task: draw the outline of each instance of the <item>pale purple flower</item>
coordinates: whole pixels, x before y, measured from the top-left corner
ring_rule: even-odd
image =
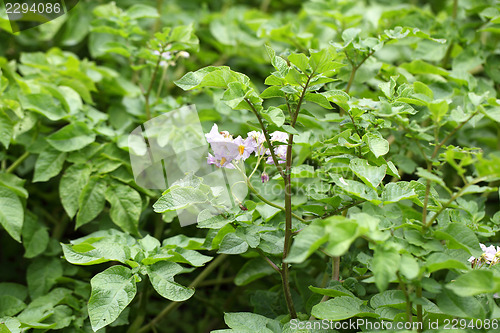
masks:
[[[241,136],[238,136],[237,138],[233,140],[233,143],[237,145],[239,154],[236,158],[237,159],[241,159],[246,160],[255,150],[256,146],[252,141],[247,139],[243,140]]]
[[[220,168],[223,167],[230,169],[235,169],[234,165],[223,157],[220,159],[218,159],[209,153],[207,159],[207,163],[210,165],[215,165]]]
[[[208,143],[219,142],[231,142],[233,139],[231,135],[227,131],[223,131],[219,132],[217,124],[214,124],[211,130],[208,134],[205,134]]]
[[[284,132],[278,131],[276,131],[271,134],[271,142],[278,141],[283,143],[287,143],[288,141],[288,134]]]
[[[207,159],[207,164],[213,164],[219,167],[234,168],[234,164],[231,164],[232,160],[239,158],[240,154],[240,149],[239,144],[235,143],[231,135],[226,131],[219,131],[217,124],[214,124],[211,130],[208,134],[205,134],[206,138],[210,145],[214,153],[214,157],[210,153]]]
[[[167,60],[168,60],[172,59],[172,55],[171,52],[162,52],[162,53],[156,50],[154,51],[153,52],[154,55],[159,56],[164,59]]]
[[[252,146],[256,149],[254,149],[256,156],[257,156],[261,155],[265,153],[264,145],[265,139],[263,132],[252,131],[247,134],[247,139],[244,141],[246,141],[248,146]]]
[[[495,257],[497,253],[497,248],[496,250],[495,246],[491,245],[488,247],[486,248],[482,243],[481,245],[484,252],[483,256],[485,257],[487,263],[495,263],[497,260],[497,258]],[[484,246],[484,249],[483,247]]]
[[[274,149],[275,154],[278,159],[278,163],[281,164],[286,162],[286,158],[287,146],[285,145],[277,145]],[[276,131],[271,134],[271,142],[276,142],[287,143],[288,141],[288,134],[284,132]],[[266,161],[267,164],[273,164],[273,161],[272,156],[269,156]],[[267,149],[265,153],[269,155],[271,154],[269,149]]]
[[[496,247],[492,245],[488,246],[488,247],[485,245],[481,243],[479,244],[483,252],[483,253],[480,258],[476,258],[472,256],[467,260],[472,263],[474,267],[477,263],[496,264],[500,261],[500,247]]]
[[[213,142],[211,143],[211,147],[214,153],[215,158],[219,160],[222,160],[222,158],[230,162],[234,159],[238,158],[240,155],[240,149],[238,145],[233,142],[226,142],[222,141],[220,142]]]

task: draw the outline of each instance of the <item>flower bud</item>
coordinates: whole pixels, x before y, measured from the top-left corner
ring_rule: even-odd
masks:
[[[269,181],[269,175],[265,172],[263,172],[261,176],[262,183],[265,183]]]

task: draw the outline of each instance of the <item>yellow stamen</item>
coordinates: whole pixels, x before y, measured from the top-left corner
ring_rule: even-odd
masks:
[[[243,155],[245,148],[245,146],[241,145],[239,147],[239,154],[242,155]]]
[[[222,157],[220,162],[221,166],[226,162],[226,158],[224,157]]]

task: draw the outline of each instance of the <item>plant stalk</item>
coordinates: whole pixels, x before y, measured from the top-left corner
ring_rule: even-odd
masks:
[[[31,154],[27,151],[26,151],[15,161],[7,168],[6,173],[11,173]]]

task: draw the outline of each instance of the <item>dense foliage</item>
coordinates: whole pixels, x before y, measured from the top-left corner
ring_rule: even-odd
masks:
[[[370,331],[368,323],[423,322],[415,331],[438,332],[430,323],[471,331],[498,332],[500,315],[499,214],[500,148],[500,4],[496,0],[404,1],[383,0],[239,1],[87,1],[81,1],[70,13],[36,28],[13,34],[3,8],[0,15],[0,250],[0,332],[211,332],[293,332],[300,321],[304,332],[336,331],[306,327],[306,320],[325,319],[340,324],[364,319],[360,327],[336,326],[338,331]],[[130,157],[135,151],[129,134],[140,125],[187,105],[196,106],[203,133],[193,133],[209,140],[211,170],[238,172],[249,194],[231,206],[221,204],[222,187],[204,183],[202,176],[190,173],[167,188],[151,189],[136,182]],[[177,213],[196,210],[198,223],[181,227]],[[185,140],[186,131],[161,132],[173,142]]]

